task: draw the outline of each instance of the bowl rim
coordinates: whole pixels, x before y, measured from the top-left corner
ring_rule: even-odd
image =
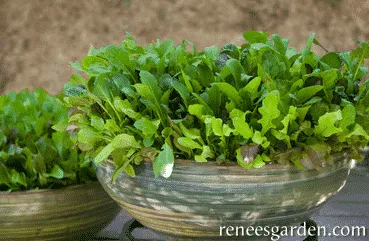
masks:
[[[288,163],[284,164],[276,163],[278,164],[267,164],[259,168],[248,169],[242,167],[236,162],[231,162],[224,164],[219,164],[214,161],[204,162],[197,162],[194,160],[179,159],[175,159],[174,162],[173,173],[181,173],[183,170],[188,169],[200,168],[204,169],[226,171],[238,173],[244,172],[242,173],[249,175],[257,175],[270,172],[284,173],[288,172],[297,174],[307,173],[305,174],[312,173],[319,174],[326,173],[330,173],[339,169],[343,166],[349,166],[350,170],[352,167],[353,160],[350,154],[346,152],[341,152],[329,154],[334,156],[335,161],[331,164],[327,163],[324,166],[317,169],[307,170],[302,170],[298,168],[294,165]],[[108,159],[99,164],[94,163],[96,169],[100,166],[112,166],[115,168],[116,166],[113,160]],[[148,167],[152,166],[153,162],[148,160],[144,159],[140,165],[144,165]],[[198,172],[193,175],[199,174]],[[154,170],[148,170],[151,172]]]
[[[242,170],[246,170],[251,172],[266,171],[271,170],[269,171],[275,170],[279,171],[283,170],[290,171],[304,171],[291,164],[279,164],[281,163],[273,164],[267,164],[259,168],[247,169],[242,167],[236,162],[230,162],[222,164],[218,164],[218,163],[214,161],[202,162],[196,162],[195,160],[187,159],[174,159],[174,166],[179,165],[189,167],[200,166],[212,168]],[[346,152],[330,153],[335,159],[341,158],[342,160],[340,162],[332,164],[327,164],[326,167],[333,166],[336,164],[341,163],[346,159],[349,161],[353,160],[350,155]],[[102,165],[107,165],[105,164],[116,166],[116,165],[112,159],[107,159],[100,164],[94,163],[95,167]],[[152,164],[152,161],[147,160],[143,159],[142,163]],[[321,167],[323,170],[327,168],[325,167]],[[309,169],[305,171],[310,171]]]
[[[87,188],[97,187],[101,185],[98,180],[97,181],[93,181],[88,183],[78,184],[73,184],[65,186],[60,188],[54,189],[47,188],[43,189],[32,190],[14,191],[8,192],[10,191],[0,191],[0,199],[1,197],[12,196],[21,196],[38,195],[40,194],[47,195],[64,194],[62,193],[68,192],[72,190],[80,190],[78,189],[84,190],[88,190]]]

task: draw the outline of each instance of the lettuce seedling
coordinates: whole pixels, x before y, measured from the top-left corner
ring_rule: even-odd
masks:
[[[311,50],[313,43],[319,43],[313,33],[307,41],[306,47],[299,52],[288,46],[289,40],[276,35],[269,36],[267,32],[248,31],[244,34],[245,44],[238,46],[226,44],[219,50],[215,45],[199,52],[191,42],[183,41],[178,47],[170,40],[155,42],[145,47],[139,46],[130,34],[120,45],[110,45],[97,50],[92,48],[87,56],[80,62],[70,64],[80,73],[74,74],[64,88],[64,92],[67,96],[64,100],[73,110],[68,121],[79,128],[77,139],[78,146],[99,164],[110,158],[116,163],[116,170],[113,179],[123,171],[131,176],[135,176],[134,167],[144,160],[153,162],[154,175],[169,177],[176,159],[191,159],[198,162],[215,161],[221,163],[236,162],[244,168],[258,168],[273,163],[292,164],[301,169],[320,169],[333,161],[332,154],[346,152],[354,158],[360,158],[359,148],[368,144],[369,135],[368,109],[369,105],[368,81],[363,81],[368,71],[364,64],[369,55],[368,42],[360,42],[358,48],[350,52],[329,52],[321,57]],[[189,43],[191,50],[186,51]]]
[[[56,188],[68,185],[77,184],[88,182],[96,179],[92,164],[81,152],[73,142],[67,130],[71,132],[73,128],[68,127],[68,109],[61,101],[62,96],[55,97],[50,95],[42,89],[37,89],[31,94],[27,89],[18,93],[14,92],[10,92],[0,98],[0,191],[8,191],[29,190],[51,188]]]

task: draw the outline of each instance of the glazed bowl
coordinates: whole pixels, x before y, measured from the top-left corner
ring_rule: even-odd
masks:
[[[0,240],[30,240],[34,241],[69,240],[74,240],[78,237],[84,240],[91,240],[94,234],[101,230],[104,226],[110,223],[120,210],[119,206],[109,197],[98,182],[93,183],[69,186],[64,188],[58,189],[32,191],[0,192]]]
[[[111,183],[111,179],[115,167],[113,162],[107,161],[97,167],[97,176],[100,182],[109,195],[128,213],[145,226],[176,240],[216,240],[220,235],[220,227],[229,226],[260,226],[289,225],[298,224],[306,220],[345,185],[352,163],[351,159],[345,153],[334,158],[334,164],[326,167],[320,171],[301,171],[292,166],[282,165],[267,165],[259,169],[246,170],[236,164],[228,165],[218,165],[214,162],[200,163],[176,159],[172,174],[168,179],[162,178],[154,178],[151,162],[145,162],[136,168],[136,177],[132,178],[122,173],[115,182]]]

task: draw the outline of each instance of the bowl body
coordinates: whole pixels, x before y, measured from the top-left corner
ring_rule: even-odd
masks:
[[[146,162],[136,168],[136,177],[132,178],[122,173],[112,185],[111,180],[114,169],[114,164],[108,160],[96,168],[99,181],[112,198],[132,216],[147,227],[160,232],[171,237],[179,237],[196,240],[205,239],[214,240],[220,236],[220,227],[235,226],[242,226],[246,228],[251,225],[256,226],[290,225],[305,221],[327,200],[336,193],[344,186],[351,167],[351,159],[346,155],[335,156],[335,164],[327,167],[320,171],[300,171],[291,166],[273,165],[268,165],[258,169],[246,170],[237,165],[221,166],[214,163],[196,163],[192,161],[176,161],[172,175],[167,179],[154,177],[151,163]]]
[[[40,240],[46,241],[51,240],[69,240],[78,237],[84,238],[88,236],[91,241],[91,236],[95,234],[111,221],[116,216],[120,209],[118,205],[109,197],[98,182],[89,184],[84,184],[71,186],[59,189],[34,191],[4,192],[0,192],[0,240],[31,240],[35,241]]]

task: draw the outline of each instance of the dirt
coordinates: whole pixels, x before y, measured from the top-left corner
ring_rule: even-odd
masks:
[[[0,93],[12,90],[18,91],[24,88],[32,89],[42,87],[54,94],[60,91],[73,72],[68,61],[78,61],[86,54],[91,45],[97,48],[110,44],[118,44],[125,38],[124,34],[127,30],[136,38],[139,43],[145,45],[157,39],[172,39],[179,43],[184,39],[189,39],[197,45],[199,49],[212,45],[220,46],[225,43],[242,43],[242,33],[247,30],[261,30],[279,34],[284,37],[289,37],[293,46],[300,48],[304,46],[306,39],[311,32],[316,32],[318,40],[331,51],[349,50],[355,47],[355,40],[369,40],[369,25],[367,19],[369,15],[369,0],[278,0],[229,0],[225,1],[213,0],[163,0],[159,1],[137,0],[82,0],[78,1],[54,0],[0,0]]]

